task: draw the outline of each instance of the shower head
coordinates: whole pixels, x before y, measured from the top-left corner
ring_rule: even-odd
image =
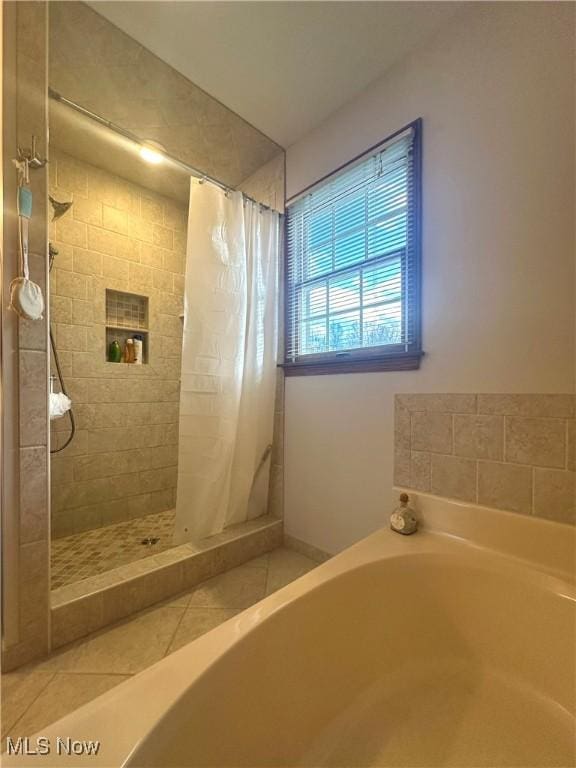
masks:
[[[49,200],[52,206],[53,211],[52,222],[60,218],[70,209],[72,205],[72,201],[68,202],[60,202],[56,200],[51,196],[49,196]]]

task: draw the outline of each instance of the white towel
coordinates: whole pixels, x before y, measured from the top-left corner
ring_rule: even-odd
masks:
[[[71,399],[61,392],[57,393],[51,392],[50,395],[49,404],[50,420],[54,420],[63,416],[71,408],[72,404]]]

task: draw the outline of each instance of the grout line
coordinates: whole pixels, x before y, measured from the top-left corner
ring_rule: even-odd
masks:
[[[110,677],[132,677],[138,673],[124,672],[118,672],[104,671],[96,672],[92,671],[70,670],[63,669],[59,670],[55,673],[55,676],[68,675],[78,675],[91,676],[89,675],[98,676],[105,675]]]
[[[475,463],[476,467],[475,484],[475,496],[476,504],[479,504],[479,474],[480,460],[476,457]]]
[[[127,677],[133,677],[135,673],[96,672],[88,672],[61,670],[57,670],[50,679],[46,686],[43,687],[38,695],[25,711],[10,727],[6,735],[8,736],[10,730],[15,729],[18,724],[25,716],[31,708],[39,699],[56,677],[68,675],[86,675],[114,677],[120,677],[124,679]],[[61,717],[70,715],[78,710],[80,706],[76,706]],[[51,721],[42,728],[50,727],[54,721]],[[91,697],[86,703],[93,701],[95,697]]]
[[[162,657],[163,658],[170,654],[170,649],[178,631],[189,606],[183,607],[182,613],[176,625],[175,629],[170,638]]]
[[[266,566],[266,577],[264,583],[264,596],[267,596],[268,592],[268,586],[269,578],[270,566],[269,557]]]
[[[21,721],[28,712],[35,702],[37,701],[57,675],[57,670],[48,679],[45,685],[41,686],[40,687],[36,695],[21,715],[19,715],[9,728],[7,732],[15,728],[17,724]],[[16,672],[19,670],[15,670]]]
[[[565,420],[564,439],[564,459],[565,457],[564,465],[564,469],[568,471],[568,464],[569,442],[569,420],[567,419]]]
[[[513,467],[523,467],[531,469],[537,469],[561,472],[565,471],[564,467],[534,464],[516,461],[509,461],[486,458],[480,458],[475,460],[486,463],[491,463],[510,466]]]
[[[182,614],[173,633],[163,656],[164,657],[170,654],[170,648],[182,623],[185,614],[195,609],[210,610],[241,610],[243,609],[238,609],[233,606],[221,606],[217,605],[197,606],[192,606],[189,604],[184,607]],[[264,588],[264,597],[266,596],[268,584],[269,565],[266,565],[266,576]],[[234,567],[222,572],[222,574],[217,574],[217,576],[223,575],[232,571],[236,568],[242,566],[236,566]],[[244,563],[240,565],[247,565]]]

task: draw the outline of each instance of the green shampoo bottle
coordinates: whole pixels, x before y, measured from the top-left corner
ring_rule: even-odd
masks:
[[[110,362],[117,363],[121,362],[122,356],[122,351],[118,340],[115,340],[110,343],[108,353],[108,361]]]

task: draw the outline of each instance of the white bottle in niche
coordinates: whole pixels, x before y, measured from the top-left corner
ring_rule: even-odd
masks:
[[[134,353],[135,357],[134,362],[136,364],[143,364],[143,339],[141,335],[134,335],[133,339],[134,347]]]

